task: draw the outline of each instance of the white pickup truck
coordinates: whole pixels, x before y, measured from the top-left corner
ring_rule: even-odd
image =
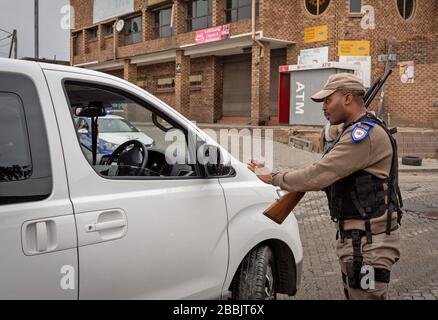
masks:
[[[227,153],[195,125],[157,98],[133,84],[107,74],[76,68],[32,62],[0,59],[0,299],[275,299],[278,293],[294,295],[301,280],[302,250],[297,222],[292,214],[279,226],[261,214],[278,196],[278,189],[263,183],[241,163],[231,157],[231,163],[201,163],[196,156],[201,141],[208,147],[202,152],[209,157],[216,147],[221,158]],[[100,141],[98,119],[109,114],[125,119],[127,124],[150,138],[154,145],[145,146],[137,137],[124,134],[126,141]],[[169,135],[180,136],[190,146],[182,161],[170,161],[167,152],[174,142],[167,139]],[[105,123],[106,130],[116,134],[122,124]],[[80,127],[79,119],[86,119],[87,127]],[[92,142],[84,143],[86,134]]]

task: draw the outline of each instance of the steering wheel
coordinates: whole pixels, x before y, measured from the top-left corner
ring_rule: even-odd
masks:
[[[148,160],[148,152],[146,146],[141,142],[137,140],[128,140],[116,148],[107,160],[107,164],[111,165],[111,164],[117,156],[117,163],[119,166],[123,166],[138,167],[134,175],[138,175],[145,170]],[[130,145],[134,146],[130,149],[126,150]]]

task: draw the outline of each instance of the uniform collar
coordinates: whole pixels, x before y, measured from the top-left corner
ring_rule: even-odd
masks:
[[[366,112],[363,113],[352,122],[349,123],[345,125],[345,129],[346,128],[350,126],[355,123],[356,123],[361,119],[368,113]]]

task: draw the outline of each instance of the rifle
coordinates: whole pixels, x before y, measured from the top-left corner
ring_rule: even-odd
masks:
[[[294,209],[303,197],[305,194],[305,192],[290,192],[280,198],[264,211],[263,214],[278,224],[282,224],[283,222]],[[367,109],[390,75],[391,75],[392,71],[390,68],[383,76],[375,80],[365,94],[363,100]]]

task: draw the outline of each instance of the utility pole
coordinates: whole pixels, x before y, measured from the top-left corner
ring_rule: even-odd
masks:
[[[15,28],[14,30],[14,55],[15,59],[18,59],[18,32]]]
[[[385,110],[385,105],[384,107],[385,99],[385,94],[386,82],[385,82],[382,88],[380,97],[379,106],[377,112],[377,117],[381,118]],[[390,65],[391,61],[390,60],[390,56],[392,53],[392,45],[389,45],[388,52],[387,54],[388,58],[385,65],[385,73],[390,69]]]
[[[35,58],[38,58],[39,56],[39,0],[34,0],[34,8],[35,32]]]
[[[9,53],[9,58],[11,58],[12,54],[12,49],[14,46],[14,58],[17,59],[17,31],[18,30],[14,29],[12,34],[11,35],[12,38]]]

